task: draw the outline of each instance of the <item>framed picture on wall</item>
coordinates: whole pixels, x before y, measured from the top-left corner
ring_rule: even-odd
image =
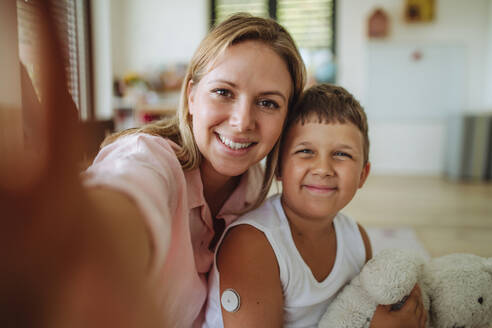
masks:
[[[435,0],[406,0],[405,7],[405,20],[410,23],[417,22],[430,22],[434,20],[435,14]]]

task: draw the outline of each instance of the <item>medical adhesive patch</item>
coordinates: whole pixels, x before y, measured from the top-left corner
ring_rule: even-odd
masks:
[[[233,289],[229,288],[230,289],[227,289],[222,293],[221,300],[222,307],[228,312],[235,312],[239,310],[240,306],[240,297],[238,293]]]

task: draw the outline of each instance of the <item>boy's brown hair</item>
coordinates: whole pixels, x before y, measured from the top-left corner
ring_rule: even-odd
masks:
[[[352,123],[359,129],[362,134],[363,139],[364,165],[369,161],[369,143],[367,118],[364,109],[351,93],[342,87],[329,84],[318,84],[306,89],[293,110],[289,114],[287,119],[285,131],[283,135],[286,136],[288,131],[293,124],[311,122],[317,117],[319,123]]]

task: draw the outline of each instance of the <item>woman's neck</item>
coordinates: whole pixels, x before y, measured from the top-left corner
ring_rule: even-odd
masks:
[[[207,161],[203,161],[200,167],[200,172],[202,180],[204,196],[210,209],[213,218],[215,218],[219,211],[238,184],[240,180],[240,176],[234,177],[222,175],[215,170]]]

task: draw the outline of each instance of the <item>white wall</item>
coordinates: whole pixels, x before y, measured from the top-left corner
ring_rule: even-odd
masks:
[[[449,43],[462,43],[467,49],[467,62],[468,70],[466,104],[468,109],[474,110],[483,108],[485,94],[484,87],[485,76],[484,67],[487,60],[487,46],[490,39],[487,33],[489,26],[490,0],[473,0],[469,1],[455,0],[436,0],[436,17],[434,22],[421,24],[406,24],[403,19],[404,1],[384,0],[344,0],[338,2],[337,23],[337,42],[338,82],[347,87],[360,97],[363,103],[366,98],[367,85],[365,85],[367,68],[365,66],[368,39],[366,29],[367,19],[373,9],[380,6],[384,8],[391,18],[391,33],[386,42],[426,42]]]
[[[488,39],[487,43],[488,47],[487,54],[487,62],[486,77],[487,75],[485,86],[485,107],[492,111],[492,0],[489,0],[489,7],[488,14],[489,12],[488,32],[488,36],[487,34]]]
[[[205,35],[208,29],[209,11],[208,1],[200,0],[147,0],[143,1],[127,0],[111,0],[112,14],[111,13],[113,68],[114,74],[120,76],[130,71],[140,72],[159,67],[167,63],[183,62],[187,63],[201,40]]]
[[[492,81],[488,76],[485,68],[492,60],[488,59],[488,45],[492,44],[492,39],[487,32],[491,27],[491,0],[440,0],[436,1],[436,17],[434,22],[421,24],[408,24],[403,21],[404,1],[384,0],[344,0],[338,2],[337,23],[337,41],[338,83],[349,89],[365,105],[368,100],[368,56],[369,42],[366,29],[367,19],[374,8],[380,6],[385,9],[391,19],[390,36],[383,42],[390,43],[450,44],[461,45],[465,48],[465,68],[466,74],[463,98],[465,103],[463,111],[485,111],[488,107],[489,90],[486,86],[488,81]],[[372,120],[370,116],[370,130],[373,172],[381,174],[422,174],[437,175],[442,174],[444,166],[447,119],[410,121],[406,120]]]

